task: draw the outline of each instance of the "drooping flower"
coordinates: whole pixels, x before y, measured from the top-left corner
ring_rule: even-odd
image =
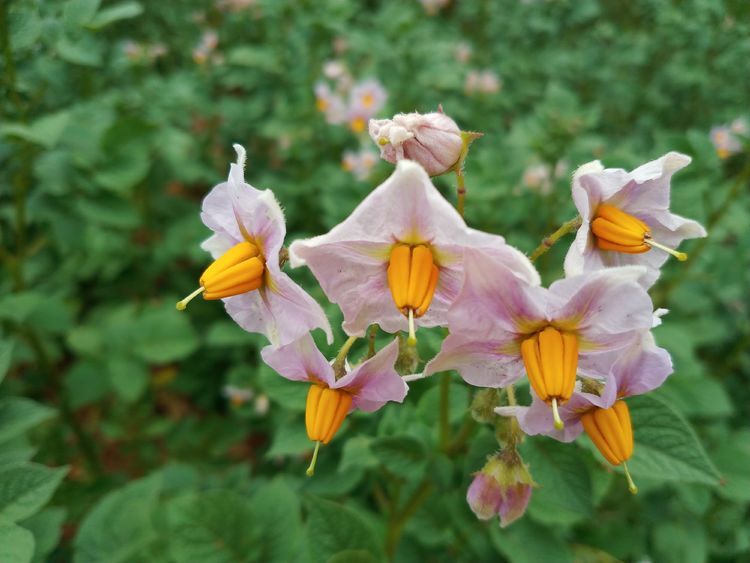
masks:
[[[456,164],[464,148],[464,141],[461,131],[455,121],[440,111],[426,114],[413,113],[405,114],[397,114],[391,119],[369,120],[369,135],[379,147],[382,159],[394,163],[402,159],[414,160],[424,167],[430,176],[440,175],[452,169]]]
[[[613,266],[637,264],[645,266],[649,271],[642,281],[649,288],[659,276],[661,266],[670,253],[683,262],[688,256],[673,249],[683,240],[706,236],[706,230],[696,222],[669,212],[671,178],[674,173],[689,164],[690,158],[679,153],[671,152],[630,172],[620,169],[605,169],[597,160],[582,166],[574,175],[572,185],[572,197],[583,221],[565,259],[565,273],[569,276]]]
[[[455,368],[468,383],[482,387],[503,387],[517,380],[525,371],[536,394],[549,406],[559,428],[563,427],[557,409],[572,397],[577,373],[598,369],[601,362],[611,360],[603,353],[629,346],[641,331],[651,328],[653,321],[653,304],[639,281],[646,269],[637,266],[609,269],[557,281],[547,289],[528,284],[491,253],[476,249],[467,249],[464,258],[465,279],[462,289],[447,314],[450,335],[445,339],[438,355],[425,366],[424,375]]]
[[[361,336],[369,324],[378,323],[383,330],[391,333],[409,329],[413,343],[415,326],[445,326],[448,307],[457,294],[463,279],[463,256],[465,248],[474,246],[491,249],[517,275],[531,283],[539,283],[538,275],[526,256],[504,243],[504,238],[468,228],[459,214],[439,193],[422,167],[412,161],[401,160],[391,177],[367,196],[347,219],[326,234],[306,240],[295,241],[289,249],[292,266],[308,265],[329,299],[340,306],[344,315],[343,327],[347,334]]]
[[[227,312],[245,331],[263,333],[274,346],[288,344],[314,328],[322,328],[331,342],[332,336],[328,320],[319,304],[280,269],[279,258],[286,232],[283,213],[271,190],[260,191],[244,182],[245,149],[239,145],[234,145],[238,158],[236,164],[231,164],[228,180],[214,187],[204,200],[201,217],[205,225],[215,232],[201,246],[216,259],[201,275],[199,288],[176,305],[179,310],[184,309],[189,301],[200,294],[206,300],[223,299]]]
[[[482,520],[488,520],[495,516],[500,516],[500,526],[504,528],[522,516],[525,512],[531,497],[532,489],[537,486],[530,475],[527,465],[523,463],[518,454],[514,449],[491,456],[482,470],[476,473],[467,493],[467,503],[478,518]]]
[[[330,364],[317,348],[311,336],[307,334],[293,343],[277,348],[265,347],[261,353],[263,360],[282,376],[291,380],[311,383],[307,396],[305,420],[308,438],[317,443],[308,475],[312,475],[320,443],[327,444],[335,436],[347,414],[356,408],[368,412],[376,411],[389,401],[402,402],[408,391],[407,385],[393,368],[398,355],[398,343],[396,339],[373,356],[350,370],[342,357]]]
[[[361,133],[366,130],[368,121],[377,114],[387,100],[388,95],[386,90],[379,81],[372,79],[368,79],[358,83],[351,89],[347,113],[347,119],[350,129],[356,133]]]
[[[631,457],[634,446],[631,419],[625,398],[646,393],[660,386],[673,371],[670,355],[666,350],[657,346],[650,331],[642,331],[633,345],[613,355],[611,369],[607,372],[598,372],[605,377],[605,384],[593,379],[579,381],[570,400],[560,408],[560,416],[565,424],[564,429],[558,429],[546,405],[532,389],[532,406],[497,407],[496,412],[504,416],[515,416],[521,429],[528,435],[543,434],[565,442],[574,441],[584,430],[605,459],[613,465],[623,465],[632,493],[637,491],[624,463]]]

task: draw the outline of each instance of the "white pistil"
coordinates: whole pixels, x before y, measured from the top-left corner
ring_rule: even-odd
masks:
[[[317,459],[320,443],[320,441],[316,441],[316,443],[311,462],[309,466],[306,471],[306,475],[309,477],[313,476]]]
[[[204,287],[200,287],[185,298],[180,301],[176,302],[176,309],[180,311],[185,310],[188,304],[192,299],[206,291]]]
[[[634,495],[638,493],[638,489],[633,480],[628,469],[627,465],[624,461],[622,465],[624,470],[628,484],[628,490]]]
[[[552,398],[552,409],[554,421],[554,425],[556,429],[561,430],[564,428],[564,424],[559,414],[558,407],[557,398]]]
[[[414,316],[414,310],[410,308],[408,314],[409,330],[409,334],[407,342],[410,346],[416,346],[417,342],[415,331]]]
[[[652,247],[660,249],[675,257],[680,261],[685,262],[688,258],[687,254],[665,246],[655,241],[648,236],[644,238],[644,243]]]

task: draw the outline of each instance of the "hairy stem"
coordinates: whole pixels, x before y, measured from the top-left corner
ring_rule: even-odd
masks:
[[[582,220],[580,216],[576,216],[576,217],[562,224],[555,232],[544,238],[537,248],[532,253],[529,257],[532,262],[536,261],[539,257],[545,253],[562,237],[576,230],[581,226]]]
[[[337,379],[341,377],[345,374],[345,364],[347,355],[351,347],[359,337],[355,336],[350,336],[345,342],[340,349],[332,365]]]

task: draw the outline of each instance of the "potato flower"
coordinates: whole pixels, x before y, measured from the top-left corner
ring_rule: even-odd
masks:
[[[706,236],[706,230],[698,223],[669,212],[670,182],[673,174],[690,163],[691,158],[675,152],[671,152],[630,172],[620,169],[606,169],[597,161],[582,165],[574,175],[571,195],[583,221],[565,259],[565,273],[569,276],[613,266],[638,264],[646,267],[649,271],[642,281],[649,288],[659,277],[660,269],[670,253],[681,261],[687,260],[687,255],[674,249],[682,240]]]
[[[653,321],[652,301],[639,282],[646,269],[642,267],[613,268],[557,281],[547,289],[530,285],[518,277],[495,253],[467,248],[464,259],[465,283],[447,315],[450,332],[437,356],[425,366],[424,375],[455,368],[469,384],[484,387],[503,387],[517,380],[525,371],[532,387],[541,400],[552,408],[552,415],[558,428],[564,427],[557,409],[572,397],[578,371],[601,373],[601,365],[609,360],[604,353],[623,348],[633,343],[640,332],[651,328]]]
[[[306,240],[295,241],[290,247],[291,266],[308,265],[329,299],[339,305],[344,315],[343,329],[350,335],[362,336],[368,325],[377,322],[384,331],[392,333],[409,329],[411,342],[415,343],[415,326],[445,326],[447,308],[458,293],[463,279],[463,249],[470,247],[492,248],[498,260],[506,264],[510,270],[530,284],[539,284],[538,274],[526,257],[517,250],[505,244],[503,237],[468,228],[458,212],[439,193],[422,167],[410,160],[400,160],[390,178],[368,195],[347,219],[326,234]]]
[[[357,408],[367,412],[376,411],[389,401],[402,402],[408,392],[408,386],[393,368],[398,355],[398,340],[396,339],[370,358],[350,369],[342,357],[331,364],[317,348],[311,336],[307,334],[295,342],[278,348],[266,347],[261,352],[263,360],[283,377],[295,381],[302,381],[311,383],[307,396],[305,420],[308,438],[316,444],[308,475],[312,475],[320,443],[327,444],[336,434],[348,413]]]
[[[560,410],[560,416],[566,425],[563,430],[557,429],[548,407],[533,391],[531,407],[500,407],[495,409],[498,414],[516,417],[522,430],[529,435],[543,434],[565,442],[572,441],[585,431],[605,459],[614,466],[623,465],[632,493],[637,491],[625,463],[632,455],[634,445],[631,420],[625,398],[646,393],[660,386],[673,371],[670,353],[656,345],[650,331],[644,331],[634,345],[623,351],[617,353],[602,390],[599,383],[589,380],[578,383],[570,399]]]
[[[227,312],[245,331],[263,333],[275,347],[288,344],[315,328],[323,329],[331,342],[332,337],[329,323],[320,305],[280,269],[279,257],[286,231],[283,213],[271,190],[260,191],[244,182],[245,149],[236,143],[237,164],[231,164],[228,180],[214,187],[204,200],[201,217],[205,225],[215,232],[201,247],[211,253],[215,260],[201,275],[199,288],[177,304],[177,309],[184,310],[189,301],[199,295],[208,300],[223,299]]]

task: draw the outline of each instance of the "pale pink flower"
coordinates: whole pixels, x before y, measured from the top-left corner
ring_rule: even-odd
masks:
[[[208,62],[218,45],[218,34],[213,30],[205,30],[199,43],[193,50],[193,59],[197,64],[202,65]]]
[[[457,162],[464,148],[464,142],[461,131],[455,121],[440,111],[426,114],[413,113],[405,114],[397,114],[391,119],[371,119],[369,123],[369,135],[380,149],[381,157],[388,162],[395,163],[402,159],[414,160],[424,167],[430,176],[440,175],[452,169]]]
[[[464,257],[465,282],[447,314],[450,335],[443,341],[440,353],[425,366],[424,375],[456,369],[468,384],[484,387],[504,387],[517,381],[526,371],[533,389],[554,409],[569,400],[573,391],[577,372],[599,376],[610,367],[612,359],[607,353],[630,346],[642,331],[650,329],[653,323],[653,305],[639,279],[647,273],[645,268],[636,266],[608,269],[556,281],[547,289],[532,285],[517,276],[494,251],[467,248]]]
[[[254,392],[252,389],[244,387],[240,387],[233,385],[225,385],[222,390],[222,394],[235,406],[241,406],[253,398]]]
[[[338,93],[334,93],[326,82],[319,82],[315,85],[316,105],[317,110],[325,114],[325,118],[327,123],[334,125],[345,123],[347,118],[347,110],[346,105],[343,99]]]
[[[669,206],[672,174],[690,164],[690,157],[671,151],[657,160],[647,163],[630,172],[620,169],[604,169],[599,160],[583,165],[574,174],[572,184],[572,198],[583,222],[565,258],[565,273],[570,276],[614,266],[641,265],[647,267],[647,275],[641,280],[645,287],[650,287],[659,278],[660,268],[671,253],[683,261],[688,256],[674,250],[683,240],[706,236],[706,231],[698,222],[670,213]]]
[[[246,330],[264,334],[275,347],[290,343],[315,328],[324,329],[330,343],[332,336],[330,326],[321,306],[285,273],[280,268],[279,257],[286,231],[283,213],[273,193],[269,190],[259,191],[245,182],[244,177],[245,149],[236,143],[237,163],[231,164],[228,180],[214,187],[204,200],[201,217],[205,225],[215,232],[201,246],[217,260],[239,244],[249,242],[259,250],[263,268],[262,282],[258,288],[223,298],[226,310],[236,323]],[[182,309],[190,298],[207,291],[204,287],[178,304],[178,308]]]
[[[499,407],[495,410],[499,415],[516,417],[522,430],[529,435],[543,434],[564,442],[574,441],[584,430],[580,420],[584,414],[594,408],[609,408],[619,399],[643,394],[660,387],[673,371],[672,361],[669,353],[664,349],[657,346],[650,331],[642,331],[632,345],[611,354],[599,362],[600,368],[590,375],[604,380],[603,389],[600,395],[584,390],[580,381],[576,383],[576,389],[570,400],[560,407],[560,415],[565,424],[562,430],[556,428],[549,407],[531,390],[532,402],[531,406]],[[612,367],[608,370],[604,367],[608,364]]]
[[[468,228],[456,210],[434,187],[424,169],[415,162],[400,160],[392,176],[368,195],[347,219],[326,234],[311,239],[294,241],[289,250],[292,266],[308,265],[329,299],[340,306],[344,315],[343,329],[350,335],[362,335],[369,324],[377,322],[384,331],[392,333],[409,328],[407,309],[414,314],[412,321],[422,326],[445,326],[448,307],[457,295],[464,277],[463,258],[466,247],[492,248],[516,275],[532,283],[538,283],[538,274],[525,256],[505,243],[502,237]],[[420,252],[420,271],[414,274],[416,287],[430,282],[433,292],[428,292],[422,305],[407,304],[401,310],[393,294],[399,295],[401,279],[392,269],[393,278],[389,277],[389,266],[401,265],[402,251],[408,257]]]
[[[482,520],[488,520],[495,516],[500,517],[500,525],[504,528],[522,516],[525,512],[532,494],[532,489],[536,486],[526,466],[515,451],[508,454],[502,452],[491,457],[481,471],[477,472],[467,492],[466,501],[477,517]]]
[[[498,75],[493,71],[489,70],[479,71],[472,70],[467,73],[464,86],[466,93],[470,95],[475,93],[488,94],[493,94],[499,92],[502,88],[502,81]]]
[[[717,152],[717,154],[721,159],[725,159],[742,151],[742,146],[741,137],[747,136],[748,132],[747,122],[742,118],[737,118],[731,124],[718,126],[712,128],[710,134],[711,140]]]
[[[347,112],[347,121],[351,130],[356,133],[360,133],[365,131],[367,127],[367,122],[384,106],[388,96],[387,92],[381,83],[373,79],[368,79],[358,83],[351,89]]]
[[[523,185],[528,189],[541,195],[547,195],[551,192],[552,186],[550,169],[548,165],[540,163],[528,165],[524,171],[522,179]]]
[[[342,159],[342,168],[347,171],[352,173],[358,180],[366,180],[370,175],[373,168],[378,160],[378,156],[376,152],[367,149],[363,149],[357,152],[351,151],[344,151]]]

